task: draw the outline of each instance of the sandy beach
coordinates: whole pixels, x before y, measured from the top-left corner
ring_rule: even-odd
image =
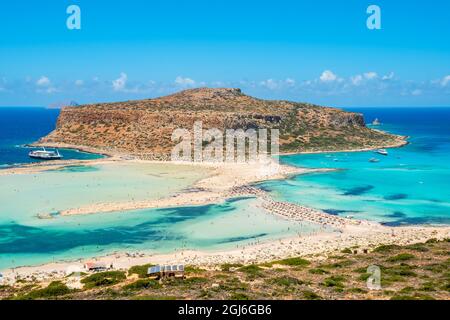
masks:
[[[202,205],[222,202],[228,198],[246,196],[246,192],[236,192],[236,188],[258,182],[285,178],[289,176],[314,172],[321,172],[330,171],[330,169],[308,169],[282,165],[275,162],[265,163],[211,163],[179,162],[147,160],[124,160],[115,155],[109,158],[97,160],[71,160],[40,164],[32,164],[1,170],[0,175],[35,174],[48,170],[52,170],[75,165],[104,165],[113,164],[117,165],[142,164],[164,164],[201,167],[208,171],[208,176],[194,184],[190,189],[164,198],[141,201],[102,203],[62,210],[59,215],[75,215],[101,213],[120,211],[155,208],[195,205]],[[49,213],[43,212],[38,215],[42,218],[49,218]]]
[[[225,263],[241,263],[245,264],[266,262],[284,258],[300,256],[320,260],[349,247],[356,253],[363,254],[365,250],[370,250],[382,244],[391,244],[404,245],[422,242],[432,238],[440,240],[450,237],[450,227],[398,227],[394,228],[384,227],[376,223],[362,222],[356,225],[350,223],[337,232],[321,232],[307,236],[292,237],[266,242],[256,242],[245,245],[239,246],[232,250],[212,252],[206,251],[182,250],[169,254],[155,254],[143,252],[122,252],[92,259],[83,259],[75,261],[51,263],[39,266],[21,267],[4,271],[4,281],[12,283],[20,279],[44,281],[64,278],[67,274],[67,270],[82,269],[85,263],[94,261],[108,266],[112,265],[114,270],[126,270],[135,265],[151,264],[181,264],[199,266],[206,268],[214,269]]]

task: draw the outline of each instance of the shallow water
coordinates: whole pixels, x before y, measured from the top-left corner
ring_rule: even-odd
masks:
[[[149,253],[166,253],[182,249],[197,249],[206,250],[229,249],[246,243],[320,231],[318,226],[307,223],[294,223],[264,212],[258,206],[258,201],[254,199],[239,199],[221,204],[192,207],[184,207],[165,209],[153,209],[93,215],[60,217],[36,226],[25,225],[13,221],[0,224],[0,269],[26,265],[34,265],[54,261],[76,259],[109,254],[117,251],[126,252],[142,251]]]
[[[0,269],[4,268],[27,265],[34,265],[64,259],[70,260],[107,254],[118,251],[146,251],[156,253],[165,253],[184,248],[208,250],[233,248],[238,244],[277,238],[298,234],[304,234],[319,230],[318,226],[306,223],[293,223],[267,213],[259,207],[257,200],[250,198],[233,199],[222,204],[200,206],[142,210],[74,216],[60,216],[57,211],[98,203],[153,199],[169,196],[192,186],[194,182],[206,176],[207,172],[203,168],[188,166],[178,166],[167,164],[106,164],[91,166],[71,166],[60,169],[54,169],[35,174],[11,175],[0,176]],[[38,213],[51,213],[53,219],[37,219]]]
[[[351,215],[359,218],[375,220],[390,225],[419,224],[450,224],[450,109],[360,109],[365,113],[368,120],[378,117],[384,124],[379,128],[388,131],[410,136],[410,144],[402,148],[388,149],[389,155],[384,156],[369,152],[319,154],[285,156],[281,158],[284,163],[302,167],[323,168],[338,168],[337,172],[319,173],[295,177],[282,181],[273,181],[260,184],[265,190],[270,190],[276,198],[302,204],[327,211],[332,214]],[[369,158],[376,158],[381,161],[377,163],[369,162]]]
[[[72,208],[76,208],[93,204],[150,200],[168,196],[189,187],[198,180],[206,176],[207,172],[199,168],[161,164],[107,164],[92,166],[71,166],[60,169],[54,169],[36,174],[4,175],[0,177],[0,223],[13,221],[30,225],[41,225],[46,224],[45,220],[36,218],[37,214],[53,213]]]

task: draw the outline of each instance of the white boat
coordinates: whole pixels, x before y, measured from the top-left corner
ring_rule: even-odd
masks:
[[[388,155],[388,153],[386,149],[379,149],[375,151],[376,153],[386,156]]]
[[[372,125],[377,126],[381,124],[378,118],[376,118],[372,123]]]
[[[368,160],[370,161],[368,162],[376,163],[380,161],[380,160],[376,158],[372,158]]]
[[[29,157],[31,158],[45,160],[58,160],[63,158],[63,157],[59,152],[58,150],[52,151],[48,151],[44,148],[41,150],[34,150],[29,153]]]

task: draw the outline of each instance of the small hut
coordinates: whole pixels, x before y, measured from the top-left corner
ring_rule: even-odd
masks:
[[[184,278],[184,265],[158,265],[149,268],[147,273],[149,277],[154,277],[157,279],[172,278]]]

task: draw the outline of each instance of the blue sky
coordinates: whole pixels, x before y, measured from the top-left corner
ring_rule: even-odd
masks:
[[[343,1],[321,0],[314,1],[290,0],[265,1],[241,0],[216,1],[144,0],[113,1],[99,0],[51,0],[29,1],[18,0],[0,4],[0,106],[17,106],[22,105],[43,106],[63,104],[73,100],[79,103],[124,100],[154,97],[193,87],[239,87],[246,93],[264,98],[287,99],[341,107],[368,106],[450,106],[450,2],[446,0],[424,1],[349,0]],[[381,8],[382,30],[369,30],[366,26],[366,8],[374,3]],[[66,7],[76,3],[81,9],[81,30],[69,30],[66,26]]]

